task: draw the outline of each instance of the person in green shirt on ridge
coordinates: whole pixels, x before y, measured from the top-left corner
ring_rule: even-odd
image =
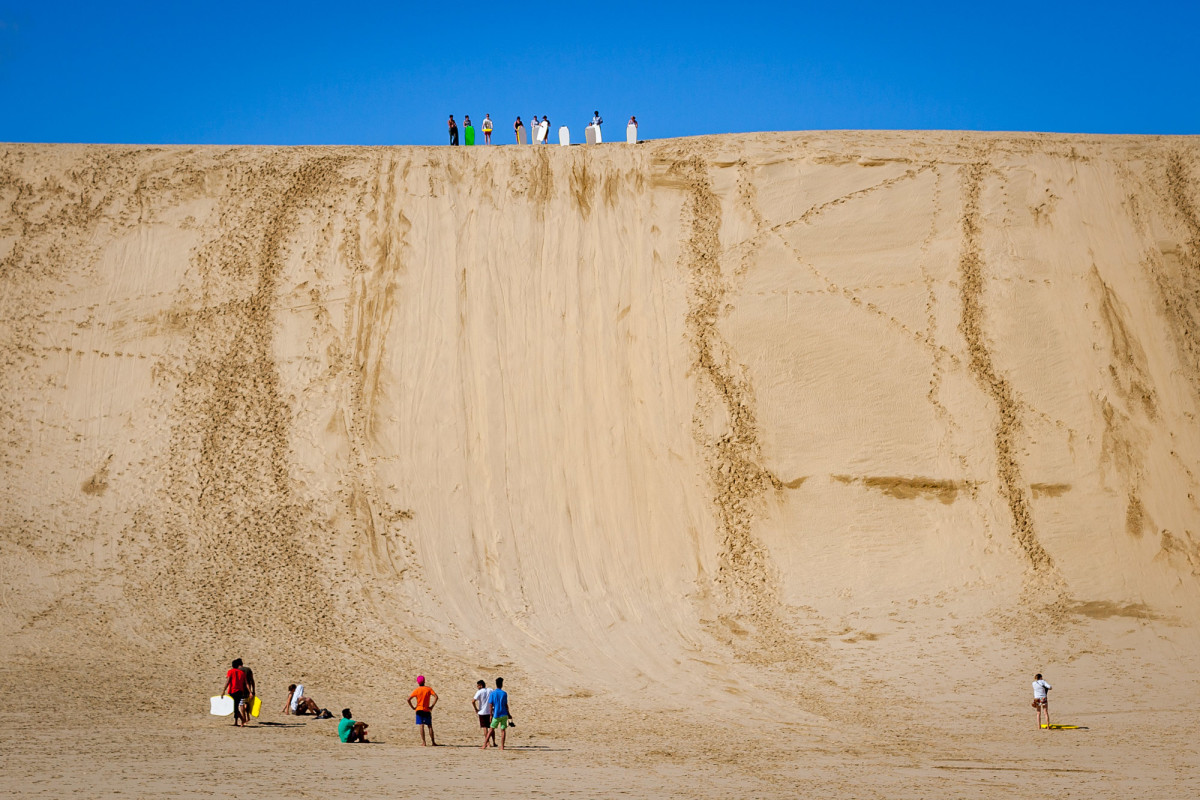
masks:
[[[368,726],[365,722],[356,722],[352,717],[351,710],[347,708],[342,711],[342,718],[339,722],[338,731],[338,735],[342,742],[349,743],[359,742],[370,743],[366,736]]]

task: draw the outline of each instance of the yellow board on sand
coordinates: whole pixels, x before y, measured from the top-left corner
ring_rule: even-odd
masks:
[[[1040,726],[1044,729],[1059,730],[1071,730],[1088,729],[1084,726],[1054,724],[1048,725],[1044,724]]]
[[[258,718],[261,706],[261,699],[259,696],[255,696],[253,699],[250,710],[250,716]]]

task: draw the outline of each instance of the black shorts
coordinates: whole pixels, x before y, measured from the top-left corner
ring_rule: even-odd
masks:
[[[248,700],[249,696],[249,692],[246,690],[241,690],[233,693],[230,696],[234,699],[235,713],[237,713],[240,702],[243,701]]]
[[[490,728],[491,714],[478,714],[480,728],[484,728],[486,729]]]

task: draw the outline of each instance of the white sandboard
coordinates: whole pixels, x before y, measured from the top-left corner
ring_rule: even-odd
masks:
[[[589,124],[585,130],[585,139],[587,144],[591,145],[597,143],[596,130],[596,126]]]
[[[526,144],[526,130],[523,124],[522,126],[518,127],[516,135],[517,137],[517,142],[520,146]]]
[[[559,145],[566,146],[570,145],[570,136],[568,127],[564,125],[559,128],[558,132],[559,140]]]
[[[549,133],[549,127],[548,122],[542,121],[539,126],[538,139],[539,144],[547,141]]]
[[[233,697],[224,694],[223,696],[210,698],[210,714],[217,716],[228,716],[233,714],[235,709]]]
[[[595,143],[602,143],[602,135],[601,126],[597,125],[592,126],[595,130]]]
[[[630,124],[632,125],[627,125],[626,138],[627,143],[637,143],[638,139],[638,126]]]

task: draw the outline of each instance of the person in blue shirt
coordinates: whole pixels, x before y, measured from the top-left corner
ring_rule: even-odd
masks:
[[[506,728],[516,725],[511,719],[507,692],[503,688],[503,678],[499,676],[496,680],[496,688],[490,693],[489,700],[492,711],[492,718],[489,733],[499,729],[500,734],[498,748],[505,750]],[[488,736],[486,733],[482,749],[486,749],[488,745]]]
[[[368,724],[361,722],[356,722],[352,717],[351,710],[347,708],[342,711],[342,718],[339,722],[338,733],[340,740],[345,743],[352,743],[357,742],[370,743],[366,736]]]

